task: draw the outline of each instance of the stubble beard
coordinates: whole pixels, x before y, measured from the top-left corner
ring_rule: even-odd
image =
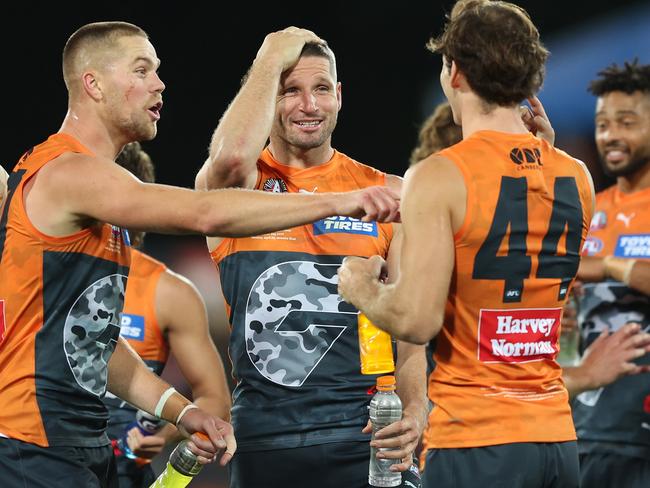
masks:
[[[603,171],[607,176],[616,178],[617,177],[625,177],[630,176],[642,169],[646,167],[646,165],[650,164],[650,154],[641,154],[637,152],[631,154],[628,162],[623,166],[612,168],[607,164],[604,153],[600,153],[600,160]]]

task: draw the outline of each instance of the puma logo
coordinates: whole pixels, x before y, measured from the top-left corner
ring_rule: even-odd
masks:
[[[616,220],[620,220],[624,223],[626,228],[628,228],[633,217],[634,218],[635,216],[635,212],[632,213],[628,216],[626,215],[621,212],[619,212],[616,217]]]

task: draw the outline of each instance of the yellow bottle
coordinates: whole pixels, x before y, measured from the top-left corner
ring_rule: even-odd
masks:
[[[361,311],[358,316],[358,329],[361,369],[362,374],[377,374],[394,372],[395,368],[391,338],[389,334],[377,328]]]
[[[181,441],[171,454],[165,469],[149,488],[185,488],[200,471],[202,466],[198,461],[195,454],[191,452],[187,445],[187,441]]]

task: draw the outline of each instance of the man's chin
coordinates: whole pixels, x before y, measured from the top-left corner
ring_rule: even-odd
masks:
[[[601,161],[603,170],[606,175],[610,177],[623,177],[632,175],[643,168],[650,163],[650,160],[642,159],[633,159],[613,165]]]

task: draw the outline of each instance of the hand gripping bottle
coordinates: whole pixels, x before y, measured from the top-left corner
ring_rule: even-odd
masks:
[[[128,433],[133,427],[137,427],[144,436],[156,434],[163,427],[166,422],[161,419],[142,410],[137,410],[135,421],[131,423],[127,426],[121,439],[119,440],[118,445],[126,457],[130,459],[136,459],[137,455],[132,452],[128,445],[127,438]]]
[[[395,370],[393,355],[392,343],[390,335],[376,327],[361,311],[358,316],[358,329],[361,369],[362,374],[374,374],[389,373]]]
[[[187,447],[187,441],[182,441],[176,447],[171,454],[165,469],[153,484],[148,488],[185,488],[201,470],[203,465],[198,462],[196,455]]]
[[[381,376],[377,378],[377,393],[373,396],[369,407],[370,419],[372,423],[372,439],[374,439],[376,432],[392,423],[401,420],[402,416],[402,406],[400,398],[395,392],[396,385],[394,376]],[[401,472],[392,472],[389,468],[394,464],[398,464],[402,461],[399,459],[378,459],[376,455],[379,449],[371,447],[369,467],[369,485],[377,487],[395,487],[401,484]],[[388,450],[386,448],[381,448],[380,451]]]

